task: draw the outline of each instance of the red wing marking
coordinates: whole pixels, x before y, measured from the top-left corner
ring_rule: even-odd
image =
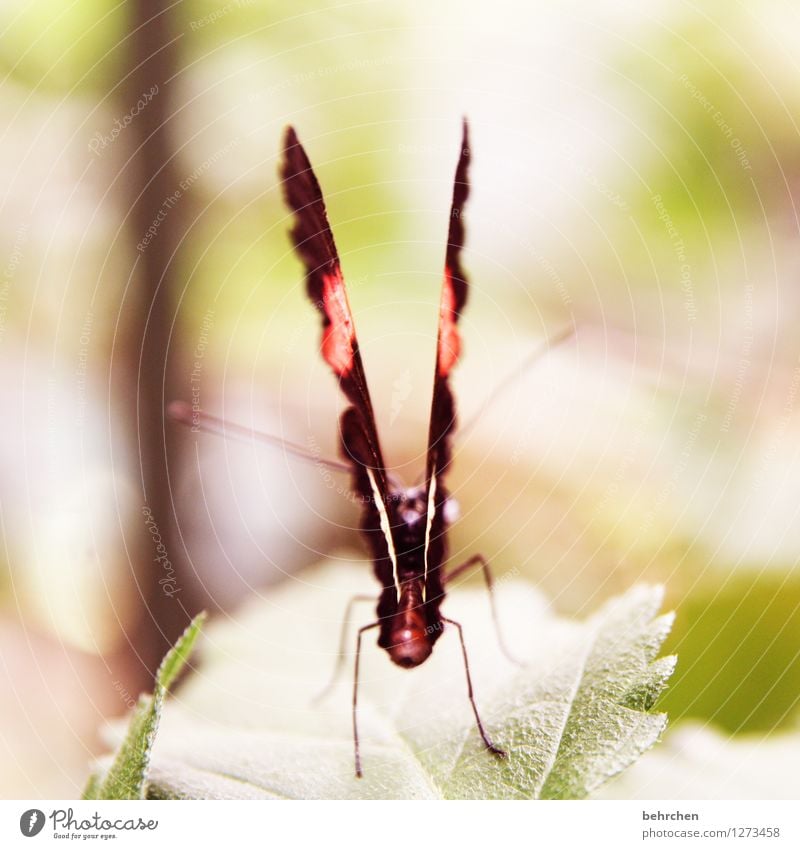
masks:
[[[459,357],[461,348],[461,340],[457,325],[458,314],[451,270],[446,266],[445,271],[445,279],[442,290],[440,306],[437,360],[439,376],[446,378]]]
[[[353,321],[341,273],[338,269],[333,274],[323,274],[323,304],[327,322],[323,333],[322,352],[325,359],[339,377],[344,377],[352,370],[354,359],[354,346],[355,334]]]

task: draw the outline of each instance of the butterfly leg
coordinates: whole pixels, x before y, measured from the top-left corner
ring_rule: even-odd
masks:
[[[357,704],[359,677],[359,672],[360,656],[362,636],[365,632],[379,626],[381,621],[377,621],[359,628],[357,638],[355,661],[353,694],[352,707],[352,717],[354,748],[355,766],[356,777],[361,778],[363,774],[361,766],[360,747],[357,719]]]
[[[509,649],[505,641],[497,612],[494,580],[490,566],[486,558],[480,554],[476,554],[444,576],[443,582],[445,586],[460,575],[475,565],[480,564],[486,584],[490,602],[491,613],[499,646],[501,650],[511,662],[518,666],[526,665],[518,660]]]
[[[475,702],[468,658],[466,647],[463,636],[463,630],[461,624],[453,620],[443,617],[443,621],[457,628],[460,640],[466,676],[468,692],[468,696],[476,721],[479,732],[485,746],[492,753],[500,757],[505,757],[506,753],[494,745],[486,732],[481,719]]]
[[[348,628],[351,620],[352,610],[355,604],[359,602],[370,601],[374,601],[374,596],[360,594],[350,598],[347,605],[341,627],[339,643],[336,662],[331,677],[326,685],[312,700],[311,705],[318,705],[330,692],[334,687],[338,680],[344,668],[346,657],[345,653]]]

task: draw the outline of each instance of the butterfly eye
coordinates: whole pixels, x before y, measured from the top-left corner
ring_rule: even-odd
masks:
[[[460,506],[457,500],[452,497],[448,497],[443,506],[443,517],[446,524],[450,525],[459,520],[461,514],[460,510]]]

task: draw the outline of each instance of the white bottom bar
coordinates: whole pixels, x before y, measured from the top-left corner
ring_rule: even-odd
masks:
[[[636,846],[673,847],[739,845],[769,847],[800,847],[800,805],[793,801],[677,801],[499,802],[237,802],[99,802],[30,800],[26,801],[0,801],[0,847],[67,844],[127,846],[180,847],[188,845],[304,847],[341,846],[408,849],[409,845],[483,846],[535,847],[557,846],[617,849]],[[38,832],[27,837],[22,829]]]

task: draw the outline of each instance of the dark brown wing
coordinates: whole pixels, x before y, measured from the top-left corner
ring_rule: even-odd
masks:
[[[461,264],[461,255],[465,234],[463,212],[469,193],[468,171],[470,160],[468,125],[465,118],[460,153],[455,175],[438,324],[436,364],[429,430],[426,466],[426,482],[427,504],[425,553],[426,559],[426,592],[432,580],[435,587],[438,583],[438,575],[429,577],[428,569],[440,567],[444,554],[444,521],[442,508],[447,496],[442,480],[451,459],[450,439],[456,423],[455,402],[449,383],[449,375],[458,360],[461,350],[461,339],[458,322],[467,299],[468,287],[466,275]]]
[[[449,384],[449,375],[458,360],[461,350],[461,338],[458,326],[458,320],[467,300],[468,286],[466,275],[461,264],[461,253],[464,242],[463,210],[469,193],[468,170],[470,159],[468,125],[464,120],[462,144],[454,182],[444,274],[439,313],[437,352],[427,454],[426,477],[428,481],[435,474],[442,474],[450,460],[450,436],[455,426],[455,404]]]
[[[373,411],[337,251],[328,220],[320,187],[307,156],[293,128],[286,129],[284,144],[284,156],[280,172],[286,201],[295,214],[291,235],[298,254],[305,266],[308,296],[322,315],[323,330],[321,349],[324,358],[338,378],[340,386],[358,415],[357,425],[349,416],[350,430],[357,429],[361,435],[358,441],[357,457],[350,452],[351,441],[345,438],[344,444],[352,459],[372,470],[382,496],[387,496],[386,477]]]

